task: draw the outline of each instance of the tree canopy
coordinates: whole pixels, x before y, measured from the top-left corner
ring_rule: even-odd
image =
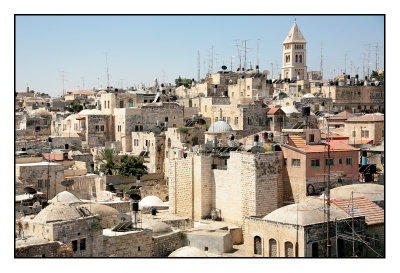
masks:
[[[184,85],[185,87],[189,87],[192,83],[193,79],[182,78],[179,76],[176,80],[175,78],[175,83],[176,87],[178,87]]]
[[[370,78],[372,78],[370,79],[374,78],[378,81],[384,81],[384,71],[381,72],[383,73],[379,73],[376,71],[372,71]]]

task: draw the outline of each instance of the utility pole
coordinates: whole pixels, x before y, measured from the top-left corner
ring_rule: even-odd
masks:
[[[200,53],[201,52],[197,51],[197,67],[198,65],[197,74],[198,82],[200,82]]]
[[[259,41],[262,39],[257,39],[257,65],[259,68]]]
[[[331,251],[330,232],[330,167],[331,163],[330,158],[330,135],[329,122],[329,118],[327,123],[328,125],[327,132],[328,139],[327,137],[328,145],[328,166],[327,185],[326,189],[327,205],[327,212],[326,210],[327,218],[327,231],[326,229],[327,235],[327,257],[331,257]],[[329,85],[329,99],[331,98],[330,87],[330,82]],[[330,114],[330,99],[328,102],[328,106],[329,112]]]
[[[355,257],[355,238],[354,221],[354,206],[353,191],[351,193],[352,210],[352,245],[353,257]]]

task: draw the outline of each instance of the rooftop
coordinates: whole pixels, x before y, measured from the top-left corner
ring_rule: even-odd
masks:
[[[376,113],[372,114],[367,114],[362,116],[354,117],[347,119],[347,122],[373,122],[384,121],[384,114],[379,113]]]
[[[297,135],[290,135],[289,138],[290,142],[292,142],[294,147],[304,151],[307,153],[320,152],[326,152],[329,145],[331,153],[332,152],[339,151],[358,151],[359,149],[353,147],[342,142],[333,141],[333,142],[317,144],[309,145],[308,146],[301,136]]]
[[[208,133],[228,133],[233,132],[232,127],[226,122],[221,120],[212,124],[209,128],[207,132]]]

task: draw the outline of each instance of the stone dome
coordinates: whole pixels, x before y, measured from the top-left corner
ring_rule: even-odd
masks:
[[[79,207],[83,207],[89,210],[92,214],[101,216],[101,224],[103,228],[111,228],[115,226],[118,222],[118,218],[117,216],[119,212],[115,209],[109,206],[96,203],[91,203],[93,204],[84,204],[79,206]]]
[[[139,203],[139,208],[141,209],[147,207],[160,207],[164,206],[164,205],[163,201],[159,198],[155,196],[146,196],[146,197],[142,199]]]
[[[104,113],[97,109],[86,109],[81,111],[77,114],[80,115],[104,115]]]
[[[264,217],[263,219],[266,220],[280,223],[304,226],[324,222],[324,209],[323,200],[316,198],[310,199],[305,200],[298,203],[285,206],[281,208],[277,209]],[[331,219],[344,219],[349,217],[345,212],[331,205]]]
[[[52,203],[55,203],[60,202],[70,204],[76,204],[83,203],[80,199],[70,192],[68,191],[64,191],[59,193],[58,193],[55,197],[48,202]]]
[[[232,127],[226,122],[221,120],[212,124],[209,128],[207,132],[208,133],[212,133],[216,134],[221,133],[229,133],[233,132]]]
[[[334,188],[330,190],[330,199],[346,199],[351,198],[351,191],[354,197],[360,197],[364,196],[366,198],[371,201],[380,201],[384,200],[384,187],[383,185],[368,183],[361,184],[357,184],[347,185],[339,187]],[[324,193],[320,197],[322,200],[324,197]]]
[[[35,221],[43,223],[60,221],[64,221],[75,220],[82,217],[77,208],[70,204],[66,203],[59,202],[55,202],[50,204],[45,208],[38,213],[34,219]]]
[[[172,231],[171,227],[167,224],[163,222],[159,221],[149,220],[151,221],[146,221],[142,223],[142,228],[149,229],[150,229],[153,231],[153,235],[159,235],[167,233],[172,232]]]
[[[46,110],[42,108],[41,108],[34,110],[30,112],[30,116],[51,116],[52,114]]]
[[[304,95],[303,98],[313,98],[316,97],[312,94],[310,93],[308,93]]]
[[[171,253],[168,257],[208,257],[205,253],[205,252],[195,247],[194,247],[187,246],[180,248]]]

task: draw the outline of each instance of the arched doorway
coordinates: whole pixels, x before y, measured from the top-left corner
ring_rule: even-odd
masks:
[[[277,241],[274,239],[270,239],[269,242],[269,257],[278,257],[277,252]]]
[[[293,244],[290,242],[285,242],[285,257],[294,257]]]
[[[262,244],[261,237],[257,236],[255,236],[254,239],[254,254],[258,255],[262,255]]]

